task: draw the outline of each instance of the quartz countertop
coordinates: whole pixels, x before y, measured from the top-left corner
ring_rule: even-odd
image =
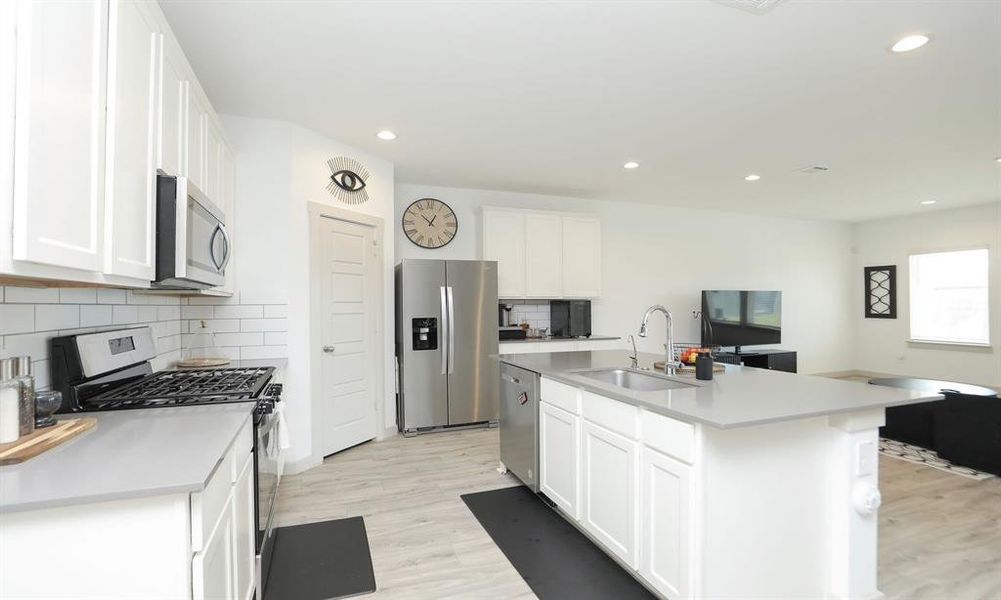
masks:
[[[615,340],[622,339],[618,336],[593,335],[587,338],[579,337],[553,337],[517,339],[506,340],[504,339],[500,340],[500,344],[513,343],[536,343],[559,342],[574,342],[603,341]]]
[[[712,381],[698,381],[691,374],[671,377],[692,385],[686,388],[655,391],[636,391],[582,377],[577,371],[602,368],[626,368],[630,366],[629,351],[605,350],[500,355],[499,360],[575,387],[685,421],[701,423],[723,429],[750,426],[929,401],[941,400],[943,396],[925,391],[890,388],[855,382],[725,364],[725,372],[715,374]],[[639,353],[639,368],[651,369],[654,362],[664,360],[662,355]]]
[[[251,417],[253,402],[241,402],[229,404],[111,411],[68,415],[63,417],[89,416],[98,418],[96,426],[80,436],[23,463],[0,467],[0,513],[150,496],[197,492],[202,490],[241,429]]]

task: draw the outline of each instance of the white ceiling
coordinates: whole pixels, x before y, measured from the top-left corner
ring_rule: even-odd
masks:
[[[857,220],[1001,200],[1001,85],[1001,0],[787,0],[761,16],[708,0],[573,2],[389,2],[161,0],[161,4],[214,105],[222,113],[287,120],[383,156],[397,164],[397,181],[682,205],[768,214]],[[910,54],[891,54],[888,46],[913,31],[930,33],[932,43]],[[815,163],[831,167],[826,174],[803,175],[796,170]],[[374,136],[379,129],[392,129],[400,138],[385,143]],[[640,168],[629,172],[620,166],[629,159],[641,162]],[[742,178],[753,171],[763,178],[752,184]],[[939,201],[933,208],[918,206],[926,198]]]

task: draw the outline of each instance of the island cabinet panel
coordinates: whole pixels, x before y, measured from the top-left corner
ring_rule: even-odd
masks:
[[[637,476],[638,464],[638,443],[623,436],[585,420],[581,423],[581,525],[607,549],[634,569],[638,567],[638,534],[637,530],[638,496]]]
[[[642,410],[641,420],[641,436],[645,444],[676,459],[688,464],[693,464],[695,453],[695,426],[672,418]]]
[[[581,413],[584,418],[609,430],[633,439],[639,439],[639,409],[631,405],[586,391],[581,391]]]
[[[556,406],[566,411],[576,415],[580,415],[581,409],[580,403],[581,392],[575,388],[544,377],[541,379],[540,392],[541,401]]]
[[[640,504],[641,560],[639,571],[642,577],[669,599],[691,597],[693,552],[692,524],[694,513],[692,502],[694,498],[692,468],[668,456],[645,447],[641,449],[640,466]]]
[[[233,540],[234,536],[233,503],[231,498],[226,504],[220,519],[202,551],[195,554],[192,564],[193,600],[205,600],[235,597],[234,590],[233,566],[235,561]]]
[[[540,490],[568,515],[575,520],[580,519],[579,486],[579,454],[580,418],[558,407],[545,402],[539,402],[540,446]]]

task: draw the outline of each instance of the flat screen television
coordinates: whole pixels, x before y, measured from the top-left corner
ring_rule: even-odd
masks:
[[[702,327],[701,342],[703,346],[734,346],[739,353],[740,346],[775,344],[781,343],[781,291],[724,290],[702,290]]]

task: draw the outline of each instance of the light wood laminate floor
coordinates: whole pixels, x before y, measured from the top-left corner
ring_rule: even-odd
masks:
[[[371,442],[327,458],[321,466],[283,479],[276,522],[281,526],[359,515],[365,517],[378,587],[376,598],[439,599],[450,598],[483,599],[535,598],[528,587],[461,501],[460,494],[516,485],[513,476],[498,474],[498,430],[481,429],[430,434],[407,439],[398,437],[381,442]],[[890,598],[1001,600],[1001,479],[979,482],[894,459],[880,457],[881,485],[884,501],[880,514],[880,589]]]

